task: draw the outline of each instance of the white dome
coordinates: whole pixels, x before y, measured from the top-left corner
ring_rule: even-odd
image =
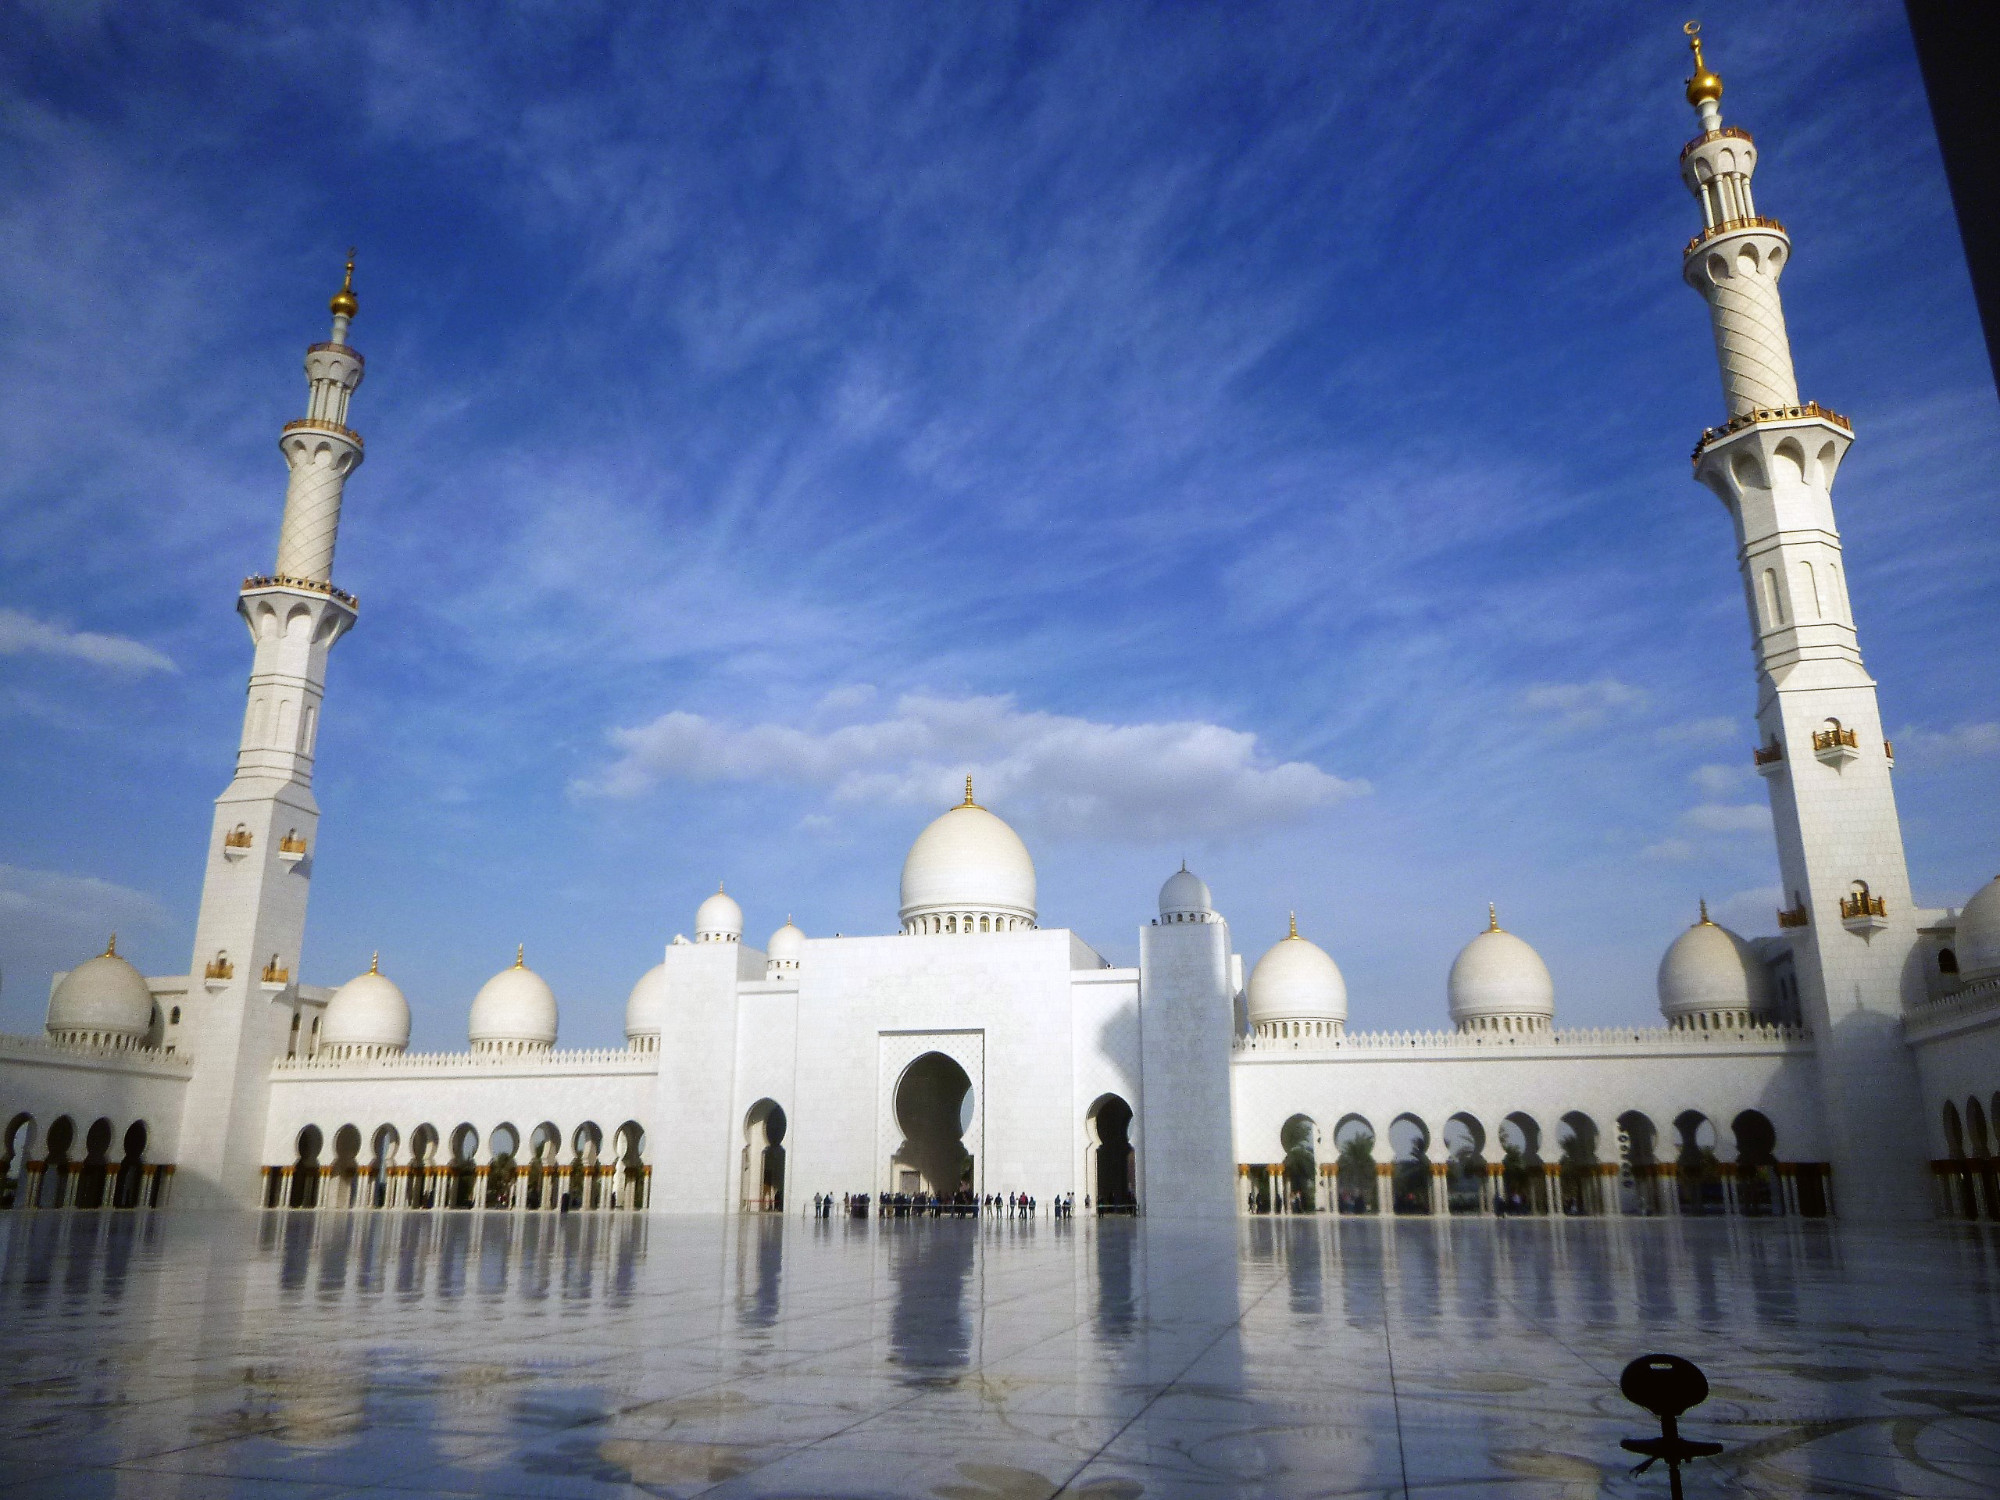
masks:
[[[901,878],[901,920],[905,931],[1004,930],[1035,925],[1036,879],[1033,862],[1023,842],[1008,824],[971,800],[971,781],[968,776],[966,801],[933,821],[913,843],[906,858]],[[959,928],[960,918],[989,920],[991,928]]]
[[[1256,964],[1247,987],[1247,1015],[1253,1032],[1273,1023],[1295,1021],[1332,1023],[1343,1030],[1347,1014],[1347,993],[1344,979],[1331,957],[1317,945],[1297,935],[1295,922],[1290,936],[1270,948]]]
[[[1976,891],[1966,903],[1959,916],[1954,941],[1954,951],[1961,975],[1969,979],[1983,977],[2000,971],[2000,876]]]
[[[401,1052],[407,1048],[411,1025],[410,1007],[399,987],[380,973],[372,960],[370,970],[340,986],[329,1001],[321,1023],[320,1048],[363,1048]]]
[[[717,892],[706,899],[697,910],[695,922],[695,941],[700,942],[739,942],[745,926],[742,907],[719,886]]]
[[[1208,886],[1183,863],[1181,869],[1172,875],[1162,887],[1159,897],[1159,915],[1163,922],[1209,921],[1213,919],[1212,897]]]
[[[770,935],[766,948],[766,977],[774,977],[781,973],[795,972],[799,966],[805,934],[788,919],[786,923]]]
[[[47,1010],[46,1031],[55,1038],[129,1046],[144,1040],[151,1027],[154,1005],[144,978],[134,966],[115,953],[115,937],[104,954],[93,958],[71,970],[56,987]]]
[[[538,1050],[552,1047],[557,1037],[557,1005],[552,990],[539,975],[525,967],[523,955],[517,954],[517,963],[488,980],[475,997],[470,1014],[469,1037],[475,1050]]]
[[[1531,945],[1500,928],[1494,915],[1488,930],[1479,934],[1460,951],[1449,973],[1448,994],[1451,1019],[1463,1029],[1470,1029],[1467,1024],[1513,1018],[1531,1023],[1531,1029],[1542,1029],[1554,1017],[1554,984],[1545,965]]]
[[[646,971],[635,984],[628,998],[625,1017],[625,1033],[629,1041],[637,1037],[657,1037],[663,1030],[669,995],[666,964],[661,963]]]
[[[1666,951],[1658,971],[1658,993],[1661,1012],[1671,1024],[1702,1015],[1767,1015],[1772,1009],[1771,983],[1764,964],[1740,936],[1708,919],[1704,903],[1701,920],[1679,935]]]

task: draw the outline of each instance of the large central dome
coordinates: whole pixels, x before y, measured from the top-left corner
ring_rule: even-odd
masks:
[[[1021,839],[1008,824],[973,801],[971,777],[967,778],[966,801],[933,821],[913,843],[904,863],[901,884],[901,921],[904,932],[954,934],[1016,930],[1035,927],[1036,877],[1031,857]]]

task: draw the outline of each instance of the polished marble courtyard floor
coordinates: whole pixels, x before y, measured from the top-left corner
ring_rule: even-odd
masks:
[[[1689,1471],[1689,1495],[2000,1495],[2000,1234],[1973,1225],[1872,1230],[1803,1221],[1347,1221],[870,1222],[284,1213],[229,1219],[77,1213],[0,1215],[0,1496],[514,1495],[923,1496],[952,1500],[1198,1496],[1665,1496],[1664,1473],[1631,1476],[1617,1440],[1649,1429],[1614,1386],[1626,1360],[1654,1349],[1687,1354],[1706,1368],[1715,1392],[1686,1425],[1728,1452]]]

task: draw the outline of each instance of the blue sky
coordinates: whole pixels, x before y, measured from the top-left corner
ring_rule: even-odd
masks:
[[[1674,169],[1689,134],[1681,12],[1657,6],[935,6],[128,7],[18,6],[0,68],[0,787],[0,1023],[38,1028],[50,972],[98,950],[108,927],[148,973],[186,970],[210,808],[230,769],[249,654],[232,593],[272,558],[285,481],[275,434],[303,408],[302,347],[322,337],[342,251],[357,243],[366,463],[349,487],[335,579],[364,602],[329,677],[307,977],[337,983],[378,950],[415,1005],[418,1046],[460,1045],[471,993],[523,943],[561,998],[566,1044],[615,1042],[626,990],[723,877],[757,938],[791,915],[810,933],[893,931],[901,853],[969,770],[1037,855],[1043,915],[1129,962],[1159,883],[1184,855],[1207,879],[1253,961],[1295,910],[1347,973],[1356,1028],[1442,1025],[1444,972],[1490,900],[1548,959],[1568,1023],[1648,1019],[1658,956],[1704,896],[1745,933],[1771,931],[1776,868],[1762,786],[1748,773],[1754,683],[1727,518],[1688,475],[1688,449],[1722,409],[1705,311],[1677,271],[1697,214]],[[2000,415],[1901,7],[1736,5],[1703,10],[1727,117],[1759,138],[1758,199],[1796,238],[1784,285],[1803,394],[1851,415],[1860,435],[1836,493],[1863,645],[1899,746],[1898,794],[1919,898],[1954,905],[2000,867],[1999,528]]]

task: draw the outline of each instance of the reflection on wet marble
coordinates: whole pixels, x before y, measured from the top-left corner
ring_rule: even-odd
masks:
[[[1266,1220],[1204,1227],[1161,1218],[1066,1224],[534,1217],[435,1212],[205,1219],[102,1213],[0,1215],[1,1493],[8,1496],[502,1495],[925,1496],[948,1500],[1312,1495],[1570,1497],[1665,1495],[1664,1474],[1631,1475],[1617,1440],[1648,1431],[1614,1386],[1625,1361],[1653,1349],[1689,1354],[1709,1370],[1714,1393],[1687,1430],[1726,1443],[1725,1456],[1690,1470],[1689,1495],[1989,1496],[2000,1493],[2000,1233],[1973,1224],[1884,1230],[1799,1221]]]

